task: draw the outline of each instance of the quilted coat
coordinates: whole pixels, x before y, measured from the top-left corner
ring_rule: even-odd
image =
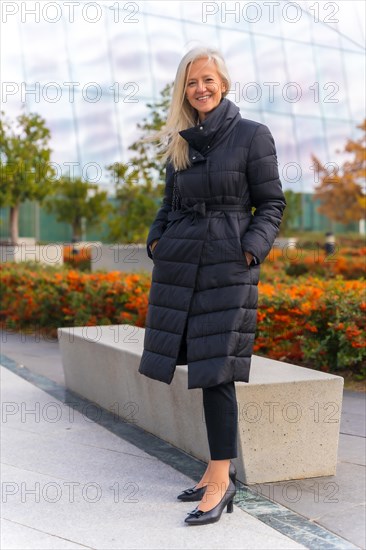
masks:
[[[257,320],[258,284],[261,264],[270,251],[278,232],[286,203],[279,177],[275,144],[269,128],[261,123],[242,118],[238,106],[224,97],[217,107],[206,115],[205,120],[197,125],[181,131],[180,135],[188,142],[191,166],[183,170],[175,171],[170,161],[166,167],[165,197],[147,236],[147,252],[153,263],[152,275],[145,329],[144,346],[138,372],[170,385],[177,365],[188,365],[188,389],[209,387],[232,381],[248,382]],[[249,266],[243,251],[249,251],[254,257]],[[156,239],[159,239],[152,253],[148,246]]]

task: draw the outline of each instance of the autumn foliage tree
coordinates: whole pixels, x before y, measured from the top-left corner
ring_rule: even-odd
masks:
[[[356,127],[362,130],[363,134],[359,140],[348,140],[343,151],[353,155],[352,159],[345,161],[340,167],[334,163],[322,164],[315,155],[311,155],[315,168],[315,173],[318,174],[319,184],[315,187],[314,200],[319,199],[321,204],[318,210],[332,220],[346,224],[354,221],[358,221],[365,218],[365,195],[362,189],[362,183],[366,174],[366,119]]]

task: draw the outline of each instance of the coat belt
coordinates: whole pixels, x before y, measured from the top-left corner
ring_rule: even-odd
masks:
[[[220,211],[232,211],[251,212],[251,208],[244,206],[240,205],[220,204],[207,204],[203,201],[199,201],[194,204],[195,205],[189,206],[183,203],[180,209],[168,212],[168,221],[179,219],[187,216],[191,218],[191,224],[196,222],[201,217],[205,217],[207,211],[213,210]]]

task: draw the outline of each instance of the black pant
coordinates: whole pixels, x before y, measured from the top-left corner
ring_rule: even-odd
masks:
[[[234,382],[231,382],[207,388],[203,388],[203,403],[211,460],[223,460],[237,457],[237,432],[238,412]]]

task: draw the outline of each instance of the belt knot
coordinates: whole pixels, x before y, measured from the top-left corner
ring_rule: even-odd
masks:
[[[178,210],[168,212],[168,220],[177,219],[187,216],[191,218],[191,224],[196,223],[200,217],[204,217],[206,214],[206,203],[203,201],[199,201],[194,204],[191,207],[184,203],[180,206],[182,207]]]

